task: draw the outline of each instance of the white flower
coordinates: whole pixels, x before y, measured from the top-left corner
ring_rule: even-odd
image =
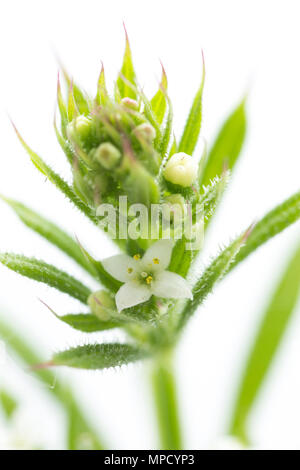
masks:
[[[173,240],[159,240],[148,249],[142,258],[138,255],[131,257],[125,254],[113,256],[102,261],[104,269],[112,276],[124,284],[117,293],[115,298],[118,311],[120,312],[125,309],[147,301],[153,295],[166,298],[192,298],[192,292],[187,282],[184,278],[177,274],[166,270],[170,262],[173,245]]]
[[[189,155],[183,152],[180,152],[173,155],[167,163],[164,170],[164,176],[166,180],[170,182],[184,187],[188,187],[192,185],[196,181],[198,172],[197,162]]]

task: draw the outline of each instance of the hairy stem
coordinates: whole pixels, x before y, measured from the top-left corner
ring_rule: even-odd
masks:
[[[168,351],[168,352],[160,355],[155,359],[154,366],[152,370],[152,384],[159,432],[160,440],[160,449],[165,450],[177,450],[182,449],[182,440],[179,416],[176,385],[173,368],[172,352]]]

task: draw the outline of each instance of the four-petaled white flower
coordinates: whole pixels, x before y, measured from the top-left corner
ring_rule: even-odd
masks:
[[[153,295],[165,298],[192,298],[192,292],[187,282],[184,278],[177,274],[166,270],[169,265],[171,257],[173,245],[173,240],[159,240],[152,245],[146,252],[142,258],[138,255],[131,257],[125,254],[113,256],[103,260],[102,263],[105,270],[114,278],[124,283],[118,291],[115,298],[118,311],[120,312],[125,309],[147,301]]]

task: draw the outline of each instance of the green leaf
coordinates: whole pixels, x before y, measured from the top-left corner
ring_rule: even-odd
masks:
[[[81,436],[87,436],[92,444],[93,448],[100,450],[106,447],[101,443],[97,434],[85,417],[84,413],[80,408],[72,392],[68,386],[57,378],[49,369],[43,368],[35,368],[30,370],[46,385],[45,390],[49,392],[64,408],[66,412],[68,421],[68,448],[73,450],[81,448]],[[42,363],[40,358],[28,343],[18,334],[16,330],[0,318],[0,337],[2,337],[6,344],[19,358],[24,363],[31,367],[36,364]]]
[[[207,187],[202,187],[202,193],[200,197],[199,204],[201,206],[201,210],[203,210],[205,223],[207,225],[211,218],[214,213],[219,201],[223,194],[228,183],[229,178],[230,174],[229,171],[225,171],[220,177],[216,176]]]
[[[10,269],[24,276],[39,282],[44,283],[62,292],[66,293],[82,302],[82,303],[86,304],[88,298],[91,293],[90,289],[85,286],[79,281],[65,272],[61,271],[55,267],[35,258],[28,258],[22,255],[18,255],[9,253],[0,254],[0,263],[1,263]]]
[[[71,88],[73,97],[74,103],[77,109],[80,114],[88,115],[90,111],[89,101],[86,96],[85,94],[79,87],[71,78],[68,73],[65,67],[60,63],[60,66],[62,70],[64,77],[64,78],[69,89]]]
[[[203,58],[202,77],[200,86],[197,92],[192,105],[179,145],[178,152],[184,152],[189,155],[192,155],[196,146],[200,132],[202,119],[202,99],[205,77],[205,69],[204,60]]]
[[[122,284],[117,280],[108,274],[106,270],[104,268],[101,262],[94,259],[81,244],[77,238],[77,242],[82,252],[90,266],[94,271],[97,278],[101,283],[102,285],[106,287],[110,290],[114,292],[118,291]]]
[[[207,185],[217,176],[219,176],[223,173],[224,169],[232,170],[236,163],[240,154],[246,133],[246,121],[245,106],[246,102],[244,98],[242,101],[229,117],[228,117],[216,138],[216,139],[207,157],[205,166],[200,183],[200,184]]]
[[[289,198],[266,214],[261,220],[257,222],[245,245],[240,250],[231,266],[231,270],[259,247],[273,237],[281,232],[295,222],[300,218],[300,192],[293,195]]]
[[[71,82],[69,86],[68,95],[68,104],[67,111],[68,121],[71,122],[74,118],[78,116],[79,112],[79,111],[77,107],[73,92],[73,82]]]
[[[298,246],[287,265],[286,269],[275,290],[263,315],[246,363],[242,376],[237,397],[235,403],[230,432],[244,440],[247,440],[246,428],[248,419],[255,401],[266,378],[284,335],[289,322],[294,311],[300,294],[300,246]]]
[[[117,80],[117,85],[120,95],[121,99],[127,97],[134,99],[137,99],[137,94],[134,89],[136,85],[136,78],[132,60],[131,50],[130,48],[128,36],[124,26],[126,39],[125,52],[124,54],[122,68]]]
[[[161,125],[163,121],[165,115],[167,104],[166,94],[168,85],[167,78],[163,65],[162,66],[162,76],[161,81],[159,87],[159,89],[151,100],[151,105],[154,116],[155,115],[157,122]]]
[[[104,369],[119,366],[140,360],[146,357],[146,352],[129,344],[111,343],[106,344],[86,345],[69,349],[55,354],[52,361],[53,365],[64,366],[86,369]]]
[[[82,201],[76,194],[70,186],[54,171],[43,161],[39,155],[34,152],[26,143],[16,128],[13,123],[12,123],[18,137],[22,145],[29,155],[31,160],[35,167],[53,183],[74,205],[95,224],[98,225],[99,221],[94,212],[91,208],[84,203]]]
[[[173,115],[173,111],[172,104],[168,96],[166,96],[166,99],[168,103],[168,107],[169,109],[168,114],[165,125],[162,135],[160,144],[159,149],[160,154],[164,157],[167,151],[170,141],[172,131]]]
[[[58,108],[60,113],[61,123],[61,129],[63,137],[66,138],[66,129],[68,122],[67,109],[62,96],[61,88],[60,83],[59,76],[58,74],[57,85],[57,98]]]
[[[179,330],[183,327],[191,316],[196,310],[200,304],[202,304],[208,295],[213,289],[217,282],[218,282],[222,279],[229,269],[237,254],[249,236],[253,228],[251,225],[243,234],[238,237],[215,258],[205,270],[199,280],[193,287],[193,299],[187,302],[181,315],[179,322]]]
[[[83,313],[84,314],[69,314],[61,316],[56,315],[57,318],[70,326],[75,329],[84,332],[88,333],[102,331],[106,330],[120,327],[120,324],[116,322],[106,321],[100,321],[95,315],[91,314],[87,314]]]
[[[38,214],[21,203],[17,201],[4,197],[0,195],[0,196],[16,213],[25,225],[39,234],[51,243],[56,246],[73,259],[83,268],[91,274],[92,276],[97,277],[95,270],[87,260],[80,248],[74,239],[56,225]]]
[[[106,87],[105,76],[104,71],[104,67],[102,63],[102,66],[100,74],[98,79],[97,88],[96,103],[99,105],[103,105],[107,101],[108,95]]]
[[[2,408],[4,411],[6,418],[11,418],[18,405],[16,401],[6,390],[2,389],[0,391],[0,404]]]

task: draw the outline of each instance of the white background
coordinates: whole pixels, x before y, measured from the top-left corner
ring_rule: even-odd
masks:
[[[169,80],[169,89],[175,112],[175,131],[179,134],[201,77],[201,49],[204,50],[207,73],[202,134],[211,142],[220,123],[245,93],[249,93],[247,113],[249,122],[246,145],[216,222],[211,228],[207,254],[214,253],[217,247],[277,203],[299,189],[300,159],[299,143],[300,71],[299,1],[170,0],[145,2],[134,0],[36,1],[35,0],[2,2],[0,35],[1,53],[0,93],[1,111],[0,117],[1,153],[0,192],[18,199],[46,214],[80,239],[99,259],[113,253],[115,248],[104,239],[99,232],[81,217],[33,167],[17,140],[8,119],[8,113],[31,146],[67,177],[68,169],[55,138],[52,124],[55,106],[57,65],[55,54],[59,56],[80,84],[93,94],[102,59],[104,63],[108,81],[112,84],[121,63],[124,45],[122,21],[126,22],[139,80],[149,94],[154,91],[160,75],[159,58],[163,61]],[[209,448],[226,432],[230,409],[244,358],[263,308],[288,255],[297,241],[300,229],[297,223],[233,272],[216,290],[188,327],[178,350],[178,367],[180,395],[188,448]],[[77,393],[89,414],[114,448],[151,448],[157,443],[146,371],[141,365],[102,373],[64,370],[62,374],[73,382]],[[251,435],[256,446],[263,448],[300,448],[300,387],[299,368],[300,346],[300,309],[294,316],[251,419]],[[38,347],[43,358],[48,359],[52,351],[87,342],[88,338],[59,323],[38,301],[39,296],[59,313],[79,312],[81,307],[73,300],[0,267],[1,315],[6,317]],[[1,373],[5,382],[23,400],[29,426],[49,448],[62,447],[63,434],[56,424],[63,423],[63,416],[26,370],[21,373],[9,357]],[[39,257],[71,272],[90,284],[89,279],[68,259],[22,225],[8,207],[0,203],[1,220],[0,239],[1,251],[9,250]],[[116,339],[120,335],[113,333],[103,337]],[[92,342],[101,337],[93,335]]]

